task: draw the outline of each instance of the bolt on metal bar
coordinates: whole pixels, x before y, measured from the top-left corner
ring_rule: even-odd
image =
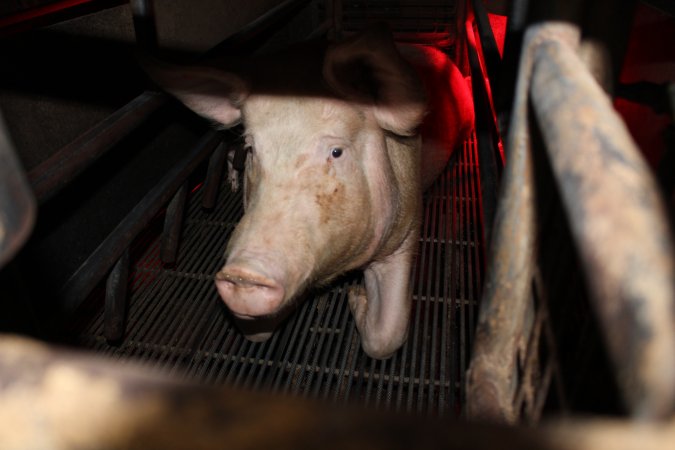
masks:
[[[534,57],[531,92],[535,114],[539,122],[554,172],[588,278],[593,300],[617,373],[618,382],[625,401],[634,416],[642,418],[668,417],[675,409],[675,268],[672,238],[654,177],[608,98],[577,56],[573,47],[559,40],[549,39],[537,47]],[[583,142],[583,151],[579,149],[578,142]]]

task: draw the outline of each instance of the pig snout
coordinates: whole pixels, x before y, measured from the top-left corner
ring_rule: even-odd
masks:
[[[272,277],[252,268],[240,263],[228,263],[221,271],[216,274],[216,286],[221,297],[233,314],[240,318],[252,318],[272,315],[278,312],[282,305],[285,293],[284,286]]]

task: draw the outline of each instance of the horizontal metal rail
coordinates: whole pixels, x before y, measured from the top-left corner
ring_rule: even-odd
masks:
[[[114,113],[59,150],[49,158],[30,171],[28,177],[39,202],[43,203],[55,195],[98,159],[141,125],[155,112],[167,102],[168,98],[165,94],[150,92],[144,92]]]
[[[609,99],[588,71],[571,46],[564,42],[551,39],[540,43],[534,54],[531,90],[532,101],[572,230],[588,280],[593,302],[616,369],[619,386],[631,413],[640,418],[667,417],[675,411],[675,278],[674,249],[665,211],[654,177]]]
[[[216,131],[209,131],[204,136],[186,156],[169,170],[156,186],[150,190],[132,210],[115,228],[71,277],[62,289],[60,296],[64,302],[65,314],[71,313],[89,293],[124,252],[133,239],[150,221],[171,198],[186,179],[200,163],[210,156],[212,152],[222,139]]]

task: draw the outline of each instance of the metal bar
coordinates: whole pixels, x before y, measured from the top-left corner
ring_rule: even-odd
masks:
[[[450,333],[452,337],[450,341],[451,348],[450,369],[451,377],[450,382],[452,386],[458,380],[462,386],[462,382],[464,375],[460,370],[460,365],[459,361],[462,357],[461,343],[459,338],[458,325],[458,315],[457,300],[461,300],[457,294],[459,291],[459,259],[461,256],[461,243],[457,229],[461,226],[459,214],[461,199],[458,184],[461,177],[460,166],[458,162],[453,169],[450,184],[450,189],[451,209],[452,213],[451,220],[451,242],[449,258],[449,286],[451,298],[451,303],[449,313]],[[453,388],[449,406],[451,410],[464,406],[461,397],[461,391],[458,396]]]
[[[45,442],[58,442],[61,448],[146,448],[181,449],[193,447],[196,441],[201,449],[244,448],[324,448],[328,450],[350,448],[390,449],[411,447],[411,442],[425,448],[523,449],[528,448],[571,450],[585,450],[601,448],[670,450],[675,443],[675,424],[672,419],[662,422],[637,424],[630,421],[593,418],[582,421],[551,421],[541,427],[503,427],[484,424],[438,421],[408,416],[400,417],[364,410],[304,402],[284,396],[255,393],[232,389],[195,387],[135,366],[122,367],[108,359],[58,349],[36,341],[0,335],[0,374],[4,382],[0,385],[0,416],[6,425],[0,431],[0,448],[45,448]],[[22,420],[27,414],[34,420]],[[76,430],[65,424],[77,424]]]
[[[108,343],[115,343],[120,341],[124,335],[126,310],[129,261],[129,250],[128,246],[113,268],[107,279],[104,316],[104,335]]]
[[[481,418],[497,421],[512,422],[516,420],[516,412],[513,407],[516,370],[516,353],[524,336],[523,331],[533,271],[536,228],[535,221],[534,189],[528,118],[528,97],[534,45],[546,36],[558,34],[569,40],[578,39],[577,32],[561,24],[550,23],[531,27],[525,35],[513,108],[511,129],[506,142],[507,159],[494,224],[492,242],[474,342],[474,351],[467,376],[467,413],[470,418]]]
[[[1,114],[0,115],[0,269],[16,254],[28,238],[33,228],[36,214],[36,203],[12,144],[10,141],[9,134]]]
[[[174,195],[167,208],[165,218],[160,255],[162,262],[166,264],[171,264],[176,262],[180,238],[183,222],[185,205],[188,187],[185,181]]]
[[[458,283],[456,290],[459,294],[460,299],[458,321],[460,337],[459,341],[460,347],[459,372],[461,381],[466,372],[468,363],[469,345],[469,337],[467,333],[466,308],[465,299],[467,299],[466,290],[467,263],[466,258],[469,250],[468,246],[460,245],[458,249],[456,270]],[[467,183],[466,174],[466,167],[468,163],[466,148],[462,147],[462,153],[461,164],[459,164],[459,176],[457,180],[459,197],[458,208],[458,226],[457,233],[459,242],[468,242],[467,232],[469,228],[468,214],[466,214],[468,201]],[[460,390],[460,404],[466,404],[465,393]],[[472,79],[477,77],[473,74]]]
[[[339,369],[338,366],[338,356],[340,353],[340,348],[345,348],[345,342],[349,342],[350,338],[351,337],[345,338],[350,317],[350,311],[347,303],[347,288],[341,294],[340,299],[341,307],[340,309],[341,313],[340,328],[341,332],[339,337],[336,337],[336,348],[331,359],[330,367],[331,371],[337,373],[335,385],[335,399],[337,397],[342,377],[344,373],[344,362],[346,357],[341,358],[342,363]],[[327,383],[322,397],[323,402],[327,400],[330,393],[330,383]],[[354,289],[358,283],[358,281],[354,281],[348,285],[348,287]],[[353,327],[350,327],[350,334],[353,329]],[[347,354],[343,351],[343,355]]]
[[[196,167],[202,161],[207,157],[220,140],[219,134],[214,131],[210,131],[198,142],[189,154],[176,164],[118,225],[71,277],[61,291],[59,295],[63,298],[64,313],[69,314],[73,312],[80,303],[91,291],[115,260],[119,258],[124,250],[135,236],[140,232]]]
[[[483,1],[479,0],[473,0],[472,4],[475,20],[478,30],[481,47],[483,51],[483,55],[489,84],[492,92],[495,92],[495,87],[498,83],[501,69],[501,59],[495,38],[488,17]]]
[[[206,209],[212,209],[215,205],[224,167],[227,154],[225,142],[220,144],[215,150],[210,158],[205,181],[203,187],[204,191],[202,199],[202,207]]]
[[[154,0],[130,0],[130,5],[132,13],[137,45],[145,52],[152,54],[155,53],[158,47],[158,39],[155,16],[154,5]]]
[[[634,416],[644,418],[668,417],[675,409],[675,265],[673,261],[673,245],[664,209],[653,176],[625,127],[602,90],[593,79],[571,46],[550,38],[537,47],[533,69],[531,93],[536,116],[539,121],[548,152],[587,275],[595,308],[600,320],[617,373],[618,381],[625,401]],[[583,152],[577,150],[578,141],[584,143]]]
[[[498,189],[502,162],[500,157],[498,158],[498,142],[497,131],[495,126],[484,76],[477,51],[475,45],[469,45],[468,51],[471,73],[471,82],[474,99],[475,121],[475,130],[478,148],[478,154],[481,170],[481,198],[484,234],[483,240],[488,249],[491,241],[497,205]],[[466,31],[470,42],[474,39],[470,29]]]
[[[163,94],[151,92],[144,92],[126,105],[93,127],[69,144],[63,147],[50,157],[29,172],[28,177],[39,202],[43,203],[55,195],[76,177],[103,155],[142,124],[151,115],[167,102],[167,97]]]

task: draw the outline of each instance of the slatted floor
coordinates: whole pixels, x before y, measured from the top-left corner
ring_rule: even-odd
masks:
[[[283,392],[335,402],[354,402],[371,407],[435,415],[461,415],[464,402],[464,375],[467,367],[478,307],[484,262],[480,216],[480,190],[475,140],[469,139],[446,172],[425,196],[425,216],[419,250],[413,272],[414,296],[411,328],[406,345],[389,360],[377,361],[364,355],[348,306],[346,295],[349,286],[362,282],[360,273],[350,274],[303,303],[266,343],[247,342],[230,321],[229,313],[218,297],[212,280],[222,264],[222,254],[229,236],[242,213],[241,198],[224,187],[220,193],[217,207],[209,213],[200,208],[201,190],[191,193],[177,265],[163,268],[159,258],[159,238],[142,243],[130,276],[128,325],[124,340],[117,346],[108,345],[103,336],[103,313],[97,313],[84,325],[78,338],[79,344],[111,357],[159,367],[176,375],[204,383]]]

